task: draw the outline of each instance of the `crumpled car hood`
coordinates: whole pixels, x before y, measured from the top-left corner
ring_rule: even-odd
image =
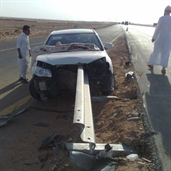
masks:
[[[101,58],[106,57],[108,56],[106,52],[106,51],[78,51],[76,52],[60,52],[56,53],[42,54],[37,56],[36,61],[40,61],[53,65],[58,65],[75,64],[81,64],[90,63]]]

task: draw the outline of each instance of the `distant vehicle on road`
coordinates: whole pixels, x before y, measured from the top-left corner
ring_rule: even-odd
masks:
[[[127,21],[126,20],[124,24],[127,25],[130,23]]]

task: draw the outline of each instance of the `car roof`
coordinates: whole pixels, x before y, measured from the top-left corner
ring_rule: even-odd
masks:
[[[65,30],[61,30],[53,31],[49,34],[51,35],[56,34],[65,34],[78,33],[93,33],[96,31],[92,29],[63,29]]]

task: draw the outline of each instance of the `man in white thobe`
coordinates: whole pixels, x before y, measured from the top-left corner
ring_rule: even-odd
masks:
[[[28,35],[30,34],[30,27],[26,25],[24,25],[23,28],[23,33],[19,35],[19,37],[17,39],[17,46],[18,58],[19,74],[19,81],[22,81],[22,83],[28,83],[26,76],[26,75],[28,72],[30,67],[31,61],[31,52],[29,43],[29,39]]]
[[[171,6],[167,6],[165,9],[164,14],[164,16],[160,17],[158,22],[154,33],[152,38],[152,42],[154,42],[154,47],[153,51],[150,56],[148,63],[149,68],[152,69],[153,69],[154,65],[158,65],[162,66],[162,71],[161,69],[162,74],[164,74],[166,73],[166,69],[165,69],[168,65],[169,58],[171,49],[171,15],[170,17],[171,10]]]

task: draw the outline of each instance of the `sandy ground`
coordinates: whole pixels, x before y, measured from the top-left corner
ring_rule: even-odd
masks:
[[[125,37],[124,35],[116,40],[114,48],[107,51],[113,62],[115,77],[115,91],[111,95],[117,96],[119,99],[113,99],[101,102],[93,102],[92,105],[95,124],[95,134],[97,143],[103,143],[116,144],[120,143],[126,145],[135,151],[135,153],[139,155],[139,159],[131,162],[125,158],[127,156],[119,156],[111,161],[116,167],[115,171],[154,171],[155,169],[154,165],[151,161],[151,152],[148,147],[147,140],[148,142],[147,134],[145,133],[143,120],[144,114],[142,106],[141,94],[139,92],[135,76],[129,79],[124,77],[126,72],[134,71],[132,64],[129,58],[129,53]],[[72,122],[73,117],[72,112],[66,115],[62,114],[55,118],[51,117],[53,112],[49,112],[45,112],[46,117],[41,120],[51,125],[46,128],[47,129],[37,126],[36,129],[25,126],[23,129],[29,129],[29,133],[25,130],[24,133],[18,134],[18,139],[5,149],[1,150],[2,165],[3,171],[23,171],[30,170],[35,171],[39,170],[46,171],[50,170],[53,171],[81,171],[81,168],[76,168],[71,164],[69,163],[69,159],[65,150],[64,149],[64,143],[70,139],[74,141],[79,142],[76,132],[73,127]],[[40,34],[46,34],[55,29],[83,27],[86,28],[93,28],[104,27],[110,24],[102,23],[95,23],[60,21],[56,22],[52,21],[27,21],[10,19],[8,22],[5,20],[0,20],[1,24],[0,33],[0,41],[8,41],[16,37],[21,32],[21,28],[25,22],[32,27],[32,36],[36,36]],[[61,135],[61,148],[56,149],[54,144],[49,144],[41,149],[37,149],[41,146],[41,141],[45,138],[44,135],[51,135],[55,132],[57,135]],[[58,110],[66,110],[66,101],[69,107],[68,110],[73,110],[73,104],[74,100],[73,96],[64,93],[58,103]],[[54,102],[53,102],[47,107],[51,108],[55,107]],[[33,112],[33,108],[28,111]],[[30,146],[28,151],[28,146]]]

